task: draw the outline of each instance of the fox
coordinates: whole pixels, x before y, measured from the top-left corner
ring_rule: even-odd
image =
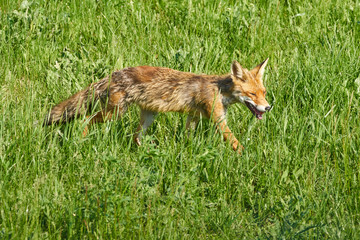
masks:
[[[266,92],[263,81],[266,66],[269,58],[250,70],[244,68],[235,59],[231,65],[231,73],[223,75],[210,75],[185,72],[163,67],[143,66],[125,68],[114,72],[101,80],[90,85],[52,108],[47,115],[43,124],[48,125],[66,123],[82,115],[88,119],[83,135],[86,136],[89,126],[109,120],[114,116],[120,118],[131,104],[137,104],[140,109],[140,122],[133,136],[133,140],[137,145],[141,145],[141,140],[159,112],[174,112],[187,113],[186,129],[195,128],[200,118],[204,117],[214,122],[216,127],[222,134],[224,140],[229,142],[233,150],[241,153],[243,147],[231,131],[227,124],[226,113],[229,106],[236,103],[241,103],[246,106],[257,119],[263,119],[263,114],[272,108],[265,98]],[[101,109],[90,116],[86,116],[98,102]]]

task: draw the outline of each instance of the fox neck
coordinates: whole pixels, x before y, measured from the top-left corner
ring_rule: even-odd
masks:
[[[239,101],[233,94],[233,86],[234,84],[231,75],[229,74],[230,75],[219,76],[219,77],[216,81],[216,83],[222,96],[222,102],[226,108],[229,105],[239,102]]]
[[[230,94],[233,87],[233,81],[230,74],[228,75],[218,76],[218,77],[215,81],[219,89],[222,93],[228,93]]]

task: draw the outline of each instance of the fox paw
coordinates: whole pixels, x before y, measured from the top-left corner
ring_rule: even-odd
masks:
[[[140,138],[136,137],[134,137],[133,140],[138,146],[141,146],[141,143]]]
[[[245,148],[240,144],[238,143],[234,143],[232,147],[234,148],[232,149],[240,154],[242,154],[242,150]]]

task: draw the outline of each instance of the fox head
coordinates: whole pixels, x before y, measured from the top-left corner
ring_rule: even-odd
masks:
[[[268,61],[268,57],[267,59],[251,70],[246,70],[248,69],[242,67],[237,61],[233,61],[231,68],[231,75],[233,83],[233,87],[232,92],[233,96],[240,102],[246,105],[257,119],[262,119],[262,114],[266,112],[266,111],[270,111],[272,107],[268,103],[265,98],[266,90],[263,84],[263,77],[265,70],[266,65]]]

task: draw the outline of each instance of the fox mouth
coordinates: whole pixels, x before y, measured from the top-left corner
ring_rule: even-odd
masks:
[[[246,106],[247,106],[256,118],[261,120],[262,118],[262,116],[264,112],[257,110],[257,108],[251,103],[247,101],[245,101]]]

